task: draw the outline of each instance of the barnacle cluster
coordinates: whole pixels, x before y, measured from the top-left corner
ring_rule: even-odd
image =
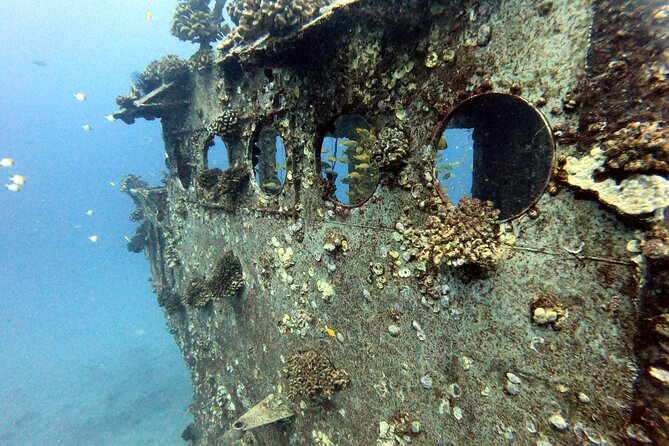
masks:
[[[501,244],[498,237],[499,231],[498,217],[499,213],[490,202],[478,200],[474,198],[465,197],[460,200],[457,207],[440,205],[435,214],[428,215],[423,228],[410,227],[403,232],[404,250],[419,261],[437,266],[444,264],[453,267],[458,267],[469,264],[475,265],[486,268],[494,267],[501,251]]]
[[[210,295],[215,298],[233,297],[244,287],[244,283],[241,264],[238,258],[231,252],[226,252],[220,259],[217,264],[213,277],[208,281],[207,286]]]
[[[282,370],[282,374],[288,382],[289,386],[288,394],[291,399],[296,399],[300,397],[307,397],[313,400],[330,399],[334,392],[345,388],[351,383],[347,371],[336,369],[324,355],[313,350],[309,350],[295,353],[288,358]]]
[[[150,62],[144,70],[140,73],[134,73],[133,77],[135,85],[141,94],[145,94],[154,90],[165,83],[177,82],[188,75],[189,70],[187,62],[176,55],[167,55],[160,59]]]
[[[212,42],[217,40],[223,35],[227,33],[227,26],[221,24],[222,18],[220,15],[212,13],[208,5],[209,0],[182,0],[177,5],[171,26],[171,34],[181,40],[199,43],[205,46]]]
[[[616,132],[602,144],[607,167],[611,169],[634,173],[646,173],[651,172],[669,174],[669,131],[660,122],[633,122]]]
[[[217,117],[215,121],[211,123],[208,127],[208,132],[222,136],[229,134],[233,132],[238,122],[239,118],[237,111],[232,109],[226,109]]]
[[[266,33],[276,35],[289,28],[304,22],[317,14],[322,6],[329,4],[328,0],[233,0],[227,4],[227,10],[233,23],[237,25],[236,32],[245,39],[255,38]]]
[[[206,281],[200,277],[193,277],[188,282],[181,298],[182,305],[186,307],[204,307],[211,300],[211,296],[207,291]]]

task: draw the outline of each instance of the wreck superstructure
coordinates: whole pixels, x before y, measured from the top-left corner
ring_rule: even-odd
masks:
[[[180,2],[177,31],[186,36],[206,28],[201,48],[188,63],[171,59],[152,67],[157,77],[145,76],[128,96],[120,98],[117,117],[131,124],[136,118],[161,119],[169,172],[163,187],[149,188],[140,178],[129,176],[123,184],[139,208],[131,215],[140,225],[128,249],[147,252],[156,295],[193,378],[193,424],[183,434],[193,444],[328,445],[669,444],[669,313],[667,265],[668,146],[666,135],[669,11],[661,2],[345,0],[288,2],[233,1],[229,10],[239,27],[212,50],[218,31],[188,20],[206,20],[207,1]],[[473,129],[473,198],[451,203],[441,184],[440,156],[452,147],[442,140],[450,127]],[[226,153],[228,166],[209,165],[215,149]],[[220,17],[221,1],[209,13]]]

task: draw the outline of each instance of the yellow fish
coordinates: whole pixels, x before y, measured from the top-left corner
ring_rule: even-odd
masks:
[[[336,337],[336,333],[330,328],[326,326],[325,328],[325,332],[331,337]]]
[[[14,162],[15,161],[11,158],[3,158],[1,159],[0,160],[0,166],[4,167],[8,167],[13,166]]]
[[[443,150],[447,148],[447,143],[445,137],[446,136],[442,136],[439,141],[437,145],[437,150]]]
[[[99,241],[99,236],[97,235],[93,235],[89,237],[88,237],[91,242],[95,242],[94,243]]]
[[[79,101],[85,101],[87,98],[86,94],[81,92],[80,92],[73,94],[74,98]]]
[[[145,19],[148,23],[152,18],[152,14],[150,10],[147,10],[145,15]]]
[[[353,158],[358,161],[366,162],[370,160],[369,154],[365,152],[365,153],[358,155],[354,155]]]
[[[6,184],[5,186],[9,191],[14,192],[19,192],[20,190],[20,186],[17,184]]]
[[[24,176],[20,175],[12,175],[14,176],[10,177],[10,181],[15,184],[20,186],[25,184],[26,180]]]
[[[326,148],[322,148],[321,151],[321,153],[328,153],[329,150]]]
[[[367,170],[365,169],[369,169],[372,167],[367,163],[362,163],[358,165],[357,164],[356,169]]]
[[[263,188],[268,188],[273,189],[277,187],[277,184],[274,182],[266,182],[262,183],[262,185]]]
[[[354,179],[360,179],[364,176],[357,172],[352,172],[348,174],[348,177]]]
[[[337,158],[333,156],[329,156],[324,159],[330,162],[337,162]]]

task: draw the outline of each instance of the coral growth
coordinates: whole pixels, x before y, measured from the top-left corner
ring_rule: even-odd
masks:
[[[216,119],[213,123],[211,123],[208,127],[209,132],[217,135],[222,136],[229,134],[233,132],[238,121],[238,114],[236,110],[227,109],[222,112]]]
[[[238,258],[231,252],[226,252],[218,262],[212,278],[208,281],[207,286],[210,295],[215,298],[234,297],[244,287],[244,283],[241,264]]]
[[[140,225],[136,230],[135,234],[130,240],[127,244],[128,251],[135,253],[140,253],[147,245],[149,241],[149,224],[145,222]]]
[[[134,73],[133,76],[137,90],[143,95],[152,91],[164,84],[181,81],[188,75],[189,71],[187,62],[175,55],[167,55],[160,59],[150,62],[144,70],[140,73]]]
[[[137,208],[131,212],[128,217],[130,221],[135,222],[140,222],[143,218],[143,211],[141,208]]]
[[[215,41],[228,32],[228,27],[222,24],[222,16],[216,12],[212,12],[208,5],[209,0],[182,0],[177,5],[171,26],[171,33],[180,40],[194,42],[206,46]]]
[[[389,127],[383,129],[375,139],[370,152],[371,160],[381,169],[385,169],[399,167],[405,162],[408,155],[408,142],[406,137],[402,131],[396,128]]]
[[[326,0],[233,0],[227,4],[227,10],[233,22],[239,26],[235,29],[239,35],[246,39],[257,37],[267,33],[276,35],[290,28],[305,22],[317,14],[320,8],[330,3]]]
[[[449,207],[441,206],[437,213],[426,218],[425,227],[421,229],[415,228],[409,228],[404,232],[405,250],[419,261],[423,261],[438,266],[442,264],[455,267],[472,264],[487,268],[494,267],[501,251],[501,245],[498,236],[499,230],[498,219],[499,211],[493,208],[492,203],[483,201],[473,198],[463,197],[457,207]]]
[[[186,286],[181,301],[182,305],[186,307],[205,307],[211,299],[212,296],[207,292],[206,282],[200,277],[192,277]]]
[[[595,193],[600,201],[616,209],[619,213],[635,216],[651,213],[659,209],[669,206],[669,180],[659,175],[647,175],[633,174],[618,183],[612,177],[602,180],[600,176],[606,170],[605,165],[607,158],[600,147],[596,147],[591,150],[590,154],[581,158],[567,157],[562,168],[567,183],[577,188]]]
[[[159,305],[170,315],[175,314],[183,310],[182,300],[180,296],[175,292],[168,288],[163,288],[157,292],[157,300]]]
[[[219,169],[211,169],[203,172],[199,177],[199,182],[201,186],[206,192],[205,198],[210,201],[216,202],[227,196],[234,199],[248,181],[249,177],[247,170],[242,166],[236,166],[222,171]]]
[[[292,355],[287,359],[282,371],[283,375],[288,382],[289,386],[288,394],[291,399],[296,399],[300,397],[307,397],[313,400],[330,399],[334,392],[345,388],[351,383],[347,371],[336,369],[329,360],[322,354],[312,350],[298,352]]]
[[[602,146],[606,160],[606,168],[634,173],[654,173],[669,174],[669,131],[658,122],[633,122],[614,133],[611,137],[604,141]]]
[[[210,190],[217,184],[223,172],[220,168],[215,168],[213,169],[208,169],[200,173],[198,177],[198,183],[203,189]]]

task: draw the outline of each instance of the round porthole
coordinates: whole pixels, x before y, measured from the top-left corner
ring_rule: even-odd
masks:
[[[230,152],[227,144],[218,136],[211,139],[206,150],[204,159],[206,168],[209,169],[219,169],[223,171],[227,170],[230,166]]]
[[[271,127],[263,127],[260,132],[256,133],[251,146],[251,156],[255,180],[262,192],[269,195],[277,195],[281,190],[285,182],[287,165],[286,160],[286,150],[282,139],[277,131]]]
[[[379,175],[378,169],[370,160],[372,145],[375,137],[371,129],[371,125],[360,115],[344,115],[336,119],[324,136],[320,149],[320,171],[323,177],[332,187],[334,198],[342,204],[350,206],[358,206],[364,203],[374,192],[378,183]]]
[[[555,159],[555,146],[550,127],[545,118],[535,107],[521,98],[509,94],[491,93],[473,97],[458,105],[447,118],[436,143],[435,169],[444,197],[455,204],[464,196],[491,201],[500,212],[500,220],[508,220],[523,214],[540,198],[549,180]]]

